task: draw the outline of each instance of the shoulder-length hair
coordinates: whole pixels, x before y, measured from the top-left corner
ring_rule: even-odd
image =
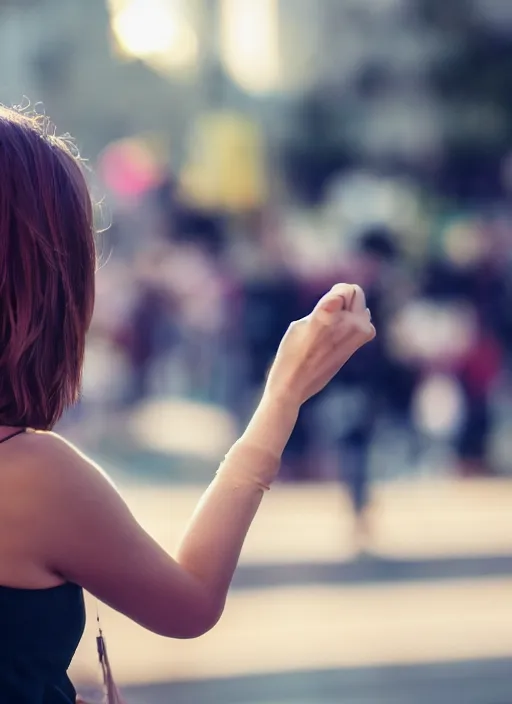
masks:
[[[46,118],[28,115],[0,106],[0,425],[50,430],[67,408],[77,400],[80,388],[85,345],[85,336],[91,320],[94,302],[94,284],[96,261],[92,204],[82,166],[69,140],[55,136],[53,128]]]

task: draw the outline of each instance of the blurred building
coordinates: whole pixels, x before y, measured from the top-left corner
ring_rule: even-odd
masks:
[[[5,68],[0,75],[0,101],[9,104],[44,103],[45,110],[56,122],[74,134],[80,135],[80,143],[88,156],[94,156],[111,140],[139,132],[165,129],[172,132],[185,126],[197,90],[191,83],[172,79],[174,75],[164,76],[144,62],[121,51],[112,37],[109,8],[104,0],[24,0],[20,2],[0,2],[0,65]]]

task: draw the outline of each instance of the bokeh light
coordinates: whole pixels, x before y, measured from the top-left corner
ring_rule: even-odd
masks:
[[[196,61],[198,49],[198,41],[193,29],[184,16],[181,4],[174,0],[116,0],[112,4],[112,30],[120,50],[129,57],[141,59],[156,69],[172,71],[177,69],[190,67]]]
[[[280,88],[280,57],[278,36],[278,0],[260,0],[256,3],[251,0],[221,0],[221,29],[220,34],[221,56],[227,71],[234,81],[249,93],[261,94],[272,93]]]

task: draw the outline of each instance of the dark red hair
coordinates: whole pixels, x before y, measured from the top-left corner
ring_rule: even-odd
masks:
[[[85,346],[85,335],[90,323],[94,301],[94,282],[96,263],[92,204],[82,166],[69,140],[56,137],[49,121],[42,116],[32,116],[0,106],[0,425],[27,427],[46,430],[52,428],[65,409],[76,401],[79,393]]]

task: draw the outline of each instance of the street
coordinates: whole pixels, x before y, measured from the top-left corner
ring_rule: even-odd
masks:
[[[310,487],[279,486],[269,494],[248,539],[223,618],[215,630],[195,641],[173,641],[154,636],[103,605],[100,610],[115,675],[131,703],[204,702],[280,704],[285,701],[330,704],[335,701],[362,702],[459,702],[479,704],[509,704],[504,692],[512,686],[512,485],[505,482],[447,482],[386,485],[377,490],[375,534],[370,555],[357,559],[351,554],[349,513],[338,488],[329,484]],[[174,547],[202,487],[144,486],[127,481],[120,489],[142,525],[170,551]],[[92,617],[71,672],[77,682],[98,681]]]

